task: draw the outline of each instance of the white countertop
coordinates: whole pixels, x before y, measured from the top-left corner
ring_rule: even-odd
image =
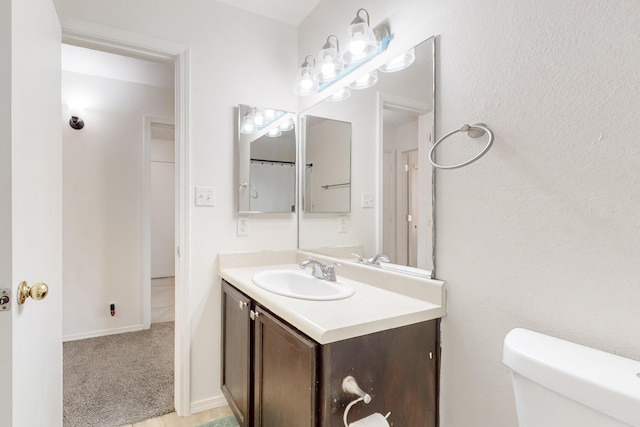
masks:
[[[350,284],[355,290],[355,294],[347,299],[328,301],[319,301],[299,299],[283,296],[270,292],[255,285],[252,280],[253,275],[261,271],[279,269],[288,269],[300,271],[299,264],[292,263],[234,268],[220,268],[220,276],[258,303],[286,321],[319,343],[325,344],[367,334],[438,318],[447,314],[444,305],[444,282],[429,280],[431,287],[435,282],[440,288],[440,296],[430,301],[423,297],[424,292],[418,292],[416,297],[388,290],[394,283],[389,284],[385,289],[338,275],[339,280]],[[382,276],[390,282],[404,280],[400,275]]]

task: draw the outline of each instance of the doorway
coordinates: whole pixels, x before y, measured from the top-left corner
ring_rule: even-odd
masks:
[[[431,170],[426,163],[426,155],[432,131],[430,124],[432,113],[427,105],[413,99],[385,94],[379,94],[379,109],[381,164],[380,186],[382,195],[380,241],[378,245],[394,264],[423,269],[428,268],[431,250],[428,244],[431,238],[432,215],[431,200],[428,189],[431,188]]]
[[[150,186],[154,169],[146,156],[147,140],[162,127],[165,135],[154,139],[167,140],[166,134],[174,132],[173,119],[154,121],[152,128],[144,117],[174,117],[176,92],[174,71],[176,58],[155,61],[63,44],[63,50],[76,52],[75,64],[65,66],[63,61],[63,113],[70,114],[76,100],[84,96],[84,129],[63,128],[64,237],[63,250],[64,263],[65,303],[63,311],[63,340],[69,341],[148,329],[151,324],[151,257],[147,249],[152,247]],[[181,224],[175,220],[182,215],[180,201],[184,200],[180,160],[184,140],[174,142],[172,135],[171,144],[174,153],[176,169],[170,182],[176,183],[171,207],[162,209],[171,210],[169,230],[163,230],[165,235],[176,237],[165,246],[172,245],[168,269],[177,284],[173,296],[179,305],[181,276],[180,260],[175,256],[176,243],[183,241]],[[175,392],[177,409],[186,415],[189,411],[178,405],[181,400],[184,371],[176,371]],[[180,325],[176,322],[175,334],[167,350],[179,357],[176,337],[180,336]]]

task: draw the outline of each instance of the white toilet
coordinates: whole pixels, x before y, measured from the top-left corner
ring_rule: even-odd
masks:
[[[517,328],[508,333],[504,341],[503,362],[511,369],[519,423],[520,427],[620,427],[629,426],[640,427],[640,362],[527,330]]]

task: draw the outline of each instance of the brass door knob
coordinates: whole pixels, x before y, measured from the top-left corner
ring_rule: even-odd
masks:
[[[48,292],[48,287],[45,283],[39,282],[30,287],[29,287],[25,281],[22,281],[19,286],[18,291],[18,303],[22,306],[29,296],[30,297],[35,300],[42,300],[47,296]]]

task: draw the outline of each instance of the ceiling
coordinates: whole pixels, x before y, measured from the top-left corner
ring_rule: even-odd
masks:
[[[316,6],[321,0],[224,0],[216,0],[220,3],[223,3],[233,7],[257,14],[295,26],[298,26],[304,19]]]

